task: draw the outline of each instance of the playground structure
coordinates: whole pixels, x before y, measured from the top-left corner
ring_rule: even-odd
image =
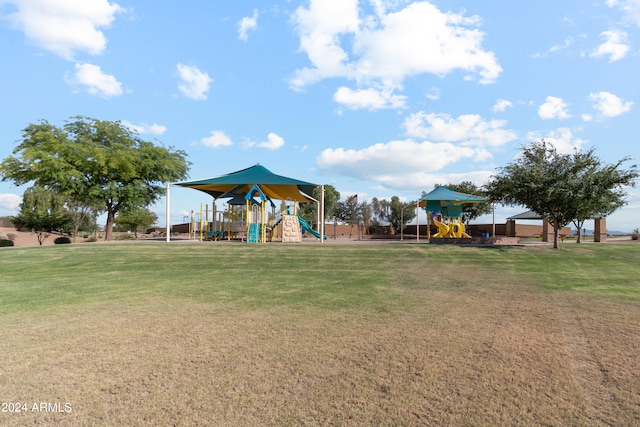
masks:
[[[261,165],[257,165],[229,174],[206,179],[176,183],[175,185],[200,190],[213,197],[213,223],[208,223],[208,206],[206,210],[206,218],[200,213],[200,240],[206,236],[214,240],[235,238],[243,233],[248,243],[262,243],[278,240],[278,228],[280,224],[282,242],[301,242],[302,229],[318,238],[323,234],[315,230],[303,219],[297,213],[299,203],[322,203],[309,196],[318,185],[273,174]],[[228,199],[226,212],[216,212],[216,201]],[[276,213],[276,200],[282,201],[280,212]],[[318,224],[324,224],[319,219],[322,206],[318,210]],[[238,213],[244,206],[242,221]],[[169,191],[167,191],[167,204],[169,207]],[[268,204],[271,208],[271,213],[268,213]]]
[[[418,206],[423,207],[427,212],[428,224],[427,231],[429,239],[433,238],[438,239],[445,238],[462,239],[472,238],[465,230],[465,226],[462,220],[462,205],[472,203],[480,203],[486,200],[483,198],[454,191],[446,187],[439,186],[419,200]],[[438,230],[432,237],[431,233],[431,224],[435,225]]]

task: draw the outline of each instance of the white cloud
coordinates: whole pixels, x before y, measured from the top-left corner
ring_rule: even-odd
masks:
[[[407,116],[403,124],[409,139],[375,144],[361,149],[331,148],[323,150],[316,160],[318,168],[326,173],[345,176],[360,180],[379,182],[385,188],[401,190],[413,189],[417,191],[432,187],[437,183],[460,182],[466,180],[481,184],[491,175],[492,171],[469,171],[471,162],[484,161],[492,157],[491,149],[503,145],[516,139],[516,133],[505,128],[507,121],[497,120],[487,120],[477,115],[464,115],[454,118],[446,114],[420,112]],[[455,165],[462,166],[468,172],[444,173],[444,169]]]
[[[354,110],[361,109],[368,109],[374,111],[380,109],[386,109],[391,108],[393,109],[405,107],[406,96],[396,95],[390,90],[379,90],[372,88],[355,90],[342,86],[334,93],[334,99],[336,102]]]
[[[187,97],[196,100],[207,99],[207,93],[213,80],[207,73],[200,71],[197,67],[180,64],[178,64],[177,68],[181,81],[178,86],[179,90]]]
[[[365,93],[371,86],[379,90],[401,88],[403,80],[410,76],[427,73],[443,76],[455,70],[461,70],[467,73],[467,77],[478,78],[482,84],[494,82],[502,71],[493,53],[482,48],[484,34],[477,29],[480,20],[477,16],[467,17],[461,14],[444,13],[428,1],[416,1],[403,8],[405,2],[377,0],[373,2],[376,15],[360,15],[359,0],[328,1],[324,0],[311,0],[308,8],[299,7],[294,14],[294,19],[300,39],[300,49],[307,54],[311,66],[295,70],[289,86],[297,90],[326,78],[341,77],[355,81],[358,87],[351,93]],[[372,97],[374,103],[380,100]]]
[[[402,190],[432,187],[436,183],[460,181],[466,179],[482,183],[491,173],[480,171],[457,174],[464,179],[454,179],[452,174],[437,173],[444,168],[453,163],[473,158],[477,154],[475,149],[467,147],[460,147],[450,143],[417,142],[410,139],[376,144],[359,150],[339,148],[323,150],[315,161],[320,169],[326,173],[347,176],[362,180],[377,181],[387,187]]]
[[[566,119],[571,117],[567,110],[568,106],[567,105],[562,98],[555,97],[551,96],[547,96],[546,102],[539,107],[538,112],[539,117],[543,119]]]
[[[136,132],[140,134],[144,134],[161,135],[165,133],[167,129],[166,126],[156,124],[156,123],[152,124],[142,123],[137,124],[137,125],[123,119],[122,124],[131,130]]]
[[[626,32],[619,30],[602,31],[601,35],[607,40],[592,52],[590,54],[591,57],[600,58],[605,56],[609,56],[609,61],[610,63],[624,58],[629,51],[628,36]]]
[[[572,130],[568,128],[559,128],[549,132],[545,135],[535,132],[528,133],[528,140],[538,140],[543,139],[548,143],[555,147],[559,153],[569,154],[579,149],[587,142],[579,138],[574,137]]]
[[[7,16],[15,27],[22,31],[30,42],[66,59],[72,60],[76,52],[84,52],[94,55],[101,54],[105,49],[107,40],[104,34],[100,29],[109,27],[115,18],[116,14],[125,11],[122,7],[115,3],[111,3],[107,0],[10,0],[6,2],[16,5],[16,11]]]
[[[636,0],[606,0],[607,6],[612,7],[617,7],[621,9],[623,13],[623,20],[628,21],[637,26],[640,27],[640,1]]]
[[[0,193],[0,207],[10,209],[17,209],[22,202],[22,197],[15,194],[7,193]]]
[[[265,148],[271,150],[276,150],[284,146],[285,142],[283,138],[278,135],[274,133],[269,133],[267,137],[267,141],[261,142],[256,145],[261,148]]]
[[[513,106],[512,102],[504,99],[499,99],[493,107],[493,112],[503,112],[508,108],[514,107]]]
[[[568,37],[567,39],[566,37],[562,44],[557,44],[553,46],[549,49],[549,52],[556,52],[560,50],[565,49],[571,46],[574,42],[573,38],[572,37]]]
[[[87,91],[91,94],[105,98],[109,98],[113,96],[120,96],[123,92],[121,85],[114,76],[103,72],[99,66],[85,63],[77,63],[75,66],[75,74],[72,78],[67,78],[67,83],[77,85],[84,86]]]
[[[517,139],[516,133],[504,128],[506,121],[502,120],[485,120],[481,116],[472,114],[464,115],[454,118],[446,114],[441,114],[420,112],[411,115],[405,120],[404,125],[407,135],[424,139],[430,139],[435,141],[456,143],[466,147],[497,147]],[[479,152],[485,159],[488,154],[484,150]]]
[[[240,40],[247,41],[248,39],[248,35],[249,31],[253,31],[257,28],[258,10],[254,9],[252,17],[243,17],[240,21],[238,25],[238,33],[239,33],[238,37]]]
[[[603,117],[614,117],[630,111],[633,104],[633,102],[626,102],[621,98],[611,93],[604,91],[596,93],[590,93],[589,98],[594,104],[593,106]]]
[[[392,175],[422,171],[437,171],[452,163],[473,157],[476,151],[471,148],[462,148],[450,143],[444,143],[418,142],[408,139],[375,144],[360,150],[339,148],[330,148],[322,151],[317,160],[318,166],[327,173],[344,173],[348,171],[350,176],[354,176],[362,179],[387,180]]]
[[[201,143],[205,146],[212,148],[219,148],[225,146],[229,146],[233,145],[232,140],[222,131],[215,130],[217,131],[211,131],[210,136],[201,139]]]

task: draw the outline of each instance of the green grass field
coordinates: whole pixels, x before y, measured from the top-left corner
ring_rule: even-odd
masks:
[[[633,425],[640,417],[640,265],[640,244],[564,244],[559,252],[546,247],[464,247],[401,243],[333,245],[191,243],[84,244],[0,250],[0,402],[0,425],[618,425]]]

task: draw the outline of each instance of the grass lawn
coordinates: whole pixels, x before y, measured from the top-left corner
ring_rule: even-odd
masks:
[[[457,425],[546,425],[550,426],[633,425],[640,419],[640,244],[563,244],[558,252],[548,247],[465,247],[419,244],[288,245],[278,244],[257,245],[189,242],[173,243],[86,244],[0,249],[0,425]]]

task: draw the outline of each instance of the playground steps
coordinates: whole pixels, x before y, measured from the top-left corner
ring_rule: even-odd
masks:
[[[260,240],[260,234],[261,236],[260,224],[251,223],[249,226],[247,241],[249,243],[258,243]]]

